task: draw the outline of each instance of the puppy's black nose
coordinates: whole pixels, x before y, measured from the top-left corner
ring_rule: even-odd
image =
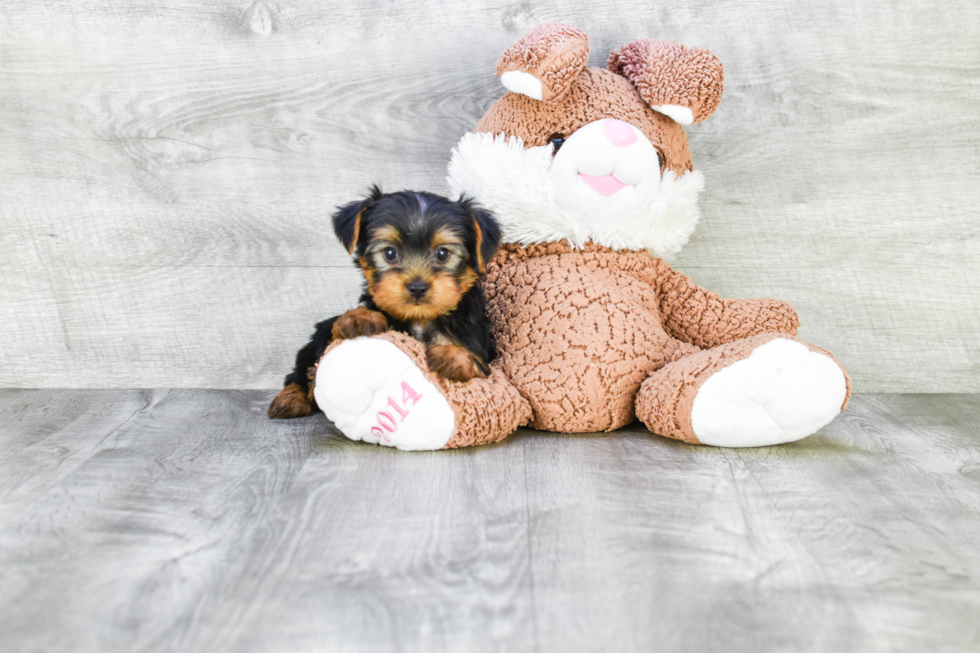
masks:
[[[407,284],[406,287],[412,297],[418,299],[424,296],[430,287],[428,283],[418,279],[416,279]]]

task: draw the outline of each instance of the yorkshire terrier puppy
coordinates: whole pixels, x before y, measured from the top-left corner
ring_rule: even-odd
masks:
[[[341,206],[333,218],[334,232],[355,261],[364,276],[364,288],[359,307],[317,324],[310,342],[298,352],[294,370],[286,376],[284,389],[275,397],[268,410],[269,418],[288,418],[308,415],[317,409],[313,394],[312,371],[331,341],[374,335],[390,330],[406,333],[427,345],[428,368],[444,379],[460,382],[487,375],[494,352],[481,282],[486,263],[496,252],[500,243],[500,229],[490,213],[466,198],[455,201],[429,193],[407,191],[385,194],[375,185],[364,200]]]

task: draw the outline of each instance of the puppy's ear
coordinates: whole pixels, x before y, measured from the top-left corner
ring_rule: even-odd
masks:
[[[350,203],[337,208],[337,212],[332,217],[334,230],[337,237],[351,255],[355,253],[359,240],[362,235],[362,223],[364,215],[372,203],[384,195],[379,186],[373,185],[370,189],[368,196],[362,200]]]
[[[493,258],[500,246],[501,236],[500,229],[491,212],[481,207],[469,198],[461,197],[458,203],[470,214],[474,236],[470,253],[473,267],[481,274],[485,272],[486,264]]]
[[[706,119],[716,110],[721,99],[724,79],[722,64],[710,51],[701,48],[684,46],[672,41],[642,39],[628,44],[610,54],[607,64],[609,70],[628,79],[651,108],[683,125],[689,125]]]

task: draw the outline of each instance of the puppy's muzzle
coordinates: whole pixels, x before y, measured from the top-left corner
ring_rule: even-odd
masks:
[[[428,291],[431,285],[419,279],[415,279],[406,285],[406,288],[410,294],[415,299],[422,299]]]

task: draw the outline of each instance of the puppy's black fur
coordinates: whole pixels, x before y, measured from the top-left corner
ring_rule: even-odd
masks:
[[[283,418],[307,415],[316,409],[310,373],[331,341],[393,330],[408,334],[427,344],[429,368],[447,380],[462,381],[489,373],[487,365],[495,356],[481,283],[486,264],[500,247],[500,230],[490,213],[465,197],[455,202],[432,193],[407,191],[385,194],[375,185],[365,199],[340,207],[333,218],[334,231],[364,275],[364,289],[358,308],[317,324],[311,340],[297,354],[294,370],[285,378],[285,386],[269,407],[269,418]]]

